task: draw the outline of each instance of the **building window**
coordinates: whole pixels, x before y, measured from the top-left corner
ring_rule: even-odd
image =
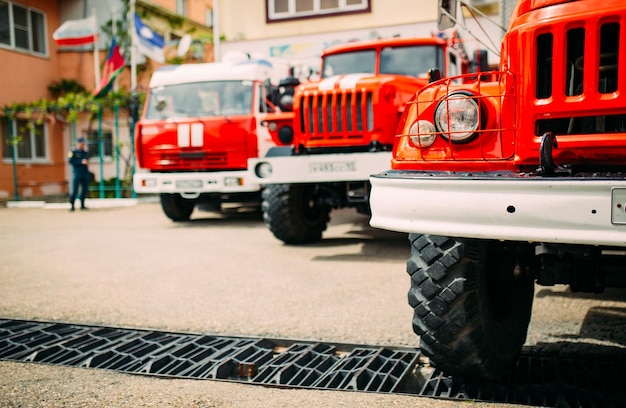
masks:
[[[299,18],[308,18],[319,17],[325,15],[369,11],[370,7],[370,0],[267,0],[267,8],[268,22]]]
[[[183,16],[187,16],[187,0],[176,0],[176,13]]]
[[[90,131],[87,137],[87,149],[91,158],[95,158],[100,157],[100,148],[102,145],[102,156],[104,157],[111,158],[113,155],[113,143],[112,132],[109,130],[105,130],[103,129],[101,134],[102,138],[102,142],[101,144],[98,138],[98,131],[94,130]]]
[[[16,160],[24,162],[48,161],[47,128],[44,124],[40,124],[21,119],[11,121],[3,120],[1,125],[2,135],[2,158],[11,160],[13,157],[13,149],[15,149],[15,156]],[[10,135],[14,136],[12,141]]]
[[[213,9],[207,8],[205,10],[205,25],[212,28],[214,27],[213,18]]]
[[[25,6],[19,5],[9,1],[0,0],[0,46],[2,46],[35,54],[46,55],[47,51],[45,17],[43,13]]]

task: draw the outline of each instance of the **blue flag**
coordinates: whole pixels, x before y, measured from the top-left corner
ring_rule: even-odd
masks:
[[[143,22],[135,12],[134,18],[137,41],[138,51],[142,54],[152,59],[157,62],[161,63],[165,63],[164,50],[163,50],[165,43],[163,37],[151,29],[146,25]]]

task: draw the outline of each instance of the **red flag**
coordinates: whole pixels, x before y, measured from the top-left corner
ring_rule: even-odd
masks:
[[[87,18],[78,20],[66,20],[53,34],[53,38],[58,45],[63,46],[76,46],[94,43],[96,39],[97,29],[95,15]]]
[[[102,74],[102,78],[100,84],[93,94],[97,97],[103,96],[111,90],[114,80],[122,71],[125,65],[125,60],[120,51],[119,46],[113,38],[110,49],[105,62]]]

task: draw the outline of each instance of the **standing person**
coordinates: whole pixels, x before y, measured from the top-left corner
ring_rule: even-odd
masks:
[[[73,170],[72,185],[70,197],[71,211],[75,211],[74,202],[77,197],[79,186],[80,188],[80,196],[81,210],[86,210],[85,202],[90,182],[90,175],[88,167],[88,163],[89,155],[86,149],[85,139],[81,137],[76,140],[76,148],[68,153],[68,161],[71,165]]]

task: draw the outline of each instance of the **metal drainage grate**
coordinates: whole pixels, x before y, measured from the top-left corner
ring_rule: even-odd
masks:
[[[262,339],[196,335],[150,331],[16,320],[0,320],[0,359],[36,362],[115,370],[124,372],[188,378],[233,380],[269,385],[381,392],[400,392],[400,387],[411,374],[419,356],[419,350],[408,348],[403,350],[375,347],[296,342]]]
[[[625,407],[626,403],[623,374],[626,370],[626,359],[621,352],[604,361],[582,357],[525,353],[518,361],[512,374],[500,381],[485,381],[449,377],[425,363],[418,348],[386,348],[374,346],[319,343],[287,340],[215,336],[31,321],[0,319],[0,360],[26,361],[114,370],[124,372],[169,377],[225,380],[271,386],[378,392],[393,392],[448,399],[511,403],[536,406],[573,407]]]

